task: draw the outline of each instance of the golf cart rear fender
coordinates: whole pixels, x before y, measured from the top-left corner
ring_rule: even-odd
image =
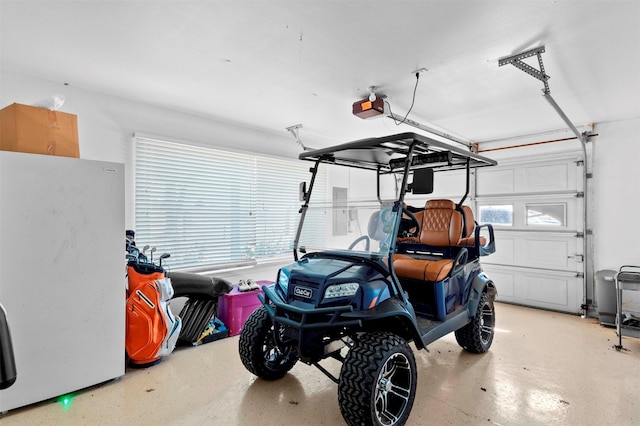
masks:
[[[468,310],[470,317],[474,316],[477,309],[480,298],[481,295],[486,292],[493,301],[497,295],[497,290],[494,284],[484,273],[479,273],[473,280],[468,300]]]

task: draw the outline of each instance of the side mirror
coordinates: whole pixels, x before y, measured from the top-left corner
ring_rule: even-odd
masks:
[[[431,194],[433,191],[434,171],[430,168],[425,168],[421,169],[417,169],[413,171],[413,181],[409,188],[413,194]]]

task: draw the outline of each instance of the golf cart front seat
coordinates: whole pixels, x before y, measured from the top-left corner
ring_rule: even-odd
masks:
[[[450,200],[430,200],[426,202],[421,222],[420,233],[417,237],[403,239],[399,247],[407,253],[399,253],[394,255],[394,269],[398,277],[424,281],[436,282],[445,279],[459,261],[459,256],[453,257],[451,248],[457,246],[462,237],[463,223],[462,213],[456,209],[456,204]]]

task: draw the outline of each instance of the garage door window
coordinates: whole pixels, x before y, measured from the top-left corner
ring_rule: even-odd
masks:
[[[479,222],[483,224],[490,224],[502,226],[513,226],[513,205],[509,204],[505,204],[501,205],[487,205],[479,207]]]
[[[555,204],[526,204],[527,218],[527,225],[532,226],[553,226],[551,227],[560,226],[558,227],[566,226],[566,204],[562,203]]]
[[[280,257],[290,257],[299,217],[299,183],[310,179],[309,163],[233,152],[147,138],[136,138],[135,183],[135,197],[136,239],[139,245],[147,244],[157,247],[157,253],[167,252],[171,253],[170,264],[173,268],[189,268],[195,270],[210,270],[249,266]],[[326,173],[319,172],[315,182],[314,193],[325,194]],[[324,217],[319,216],[310,219],[324,221]],[[318,232],[325,226],[319,223]]]

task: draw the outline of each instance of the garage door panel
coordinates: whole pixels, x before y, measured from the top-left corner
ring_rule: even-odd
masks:
[[[527,306],[571,313],[579,313],[582,300],[582,279],[570,273],[542,273],[533,269],[523,269],[497,265],[485,265],[484,270],[492,279],[498,290],[497,300],[502,302],[522,304]]]
[[[570,189],[569,180],[568,165],[564,162],[563,164],[545,165],[530,166],[524,168],[524,186],[523,190],[526,192],[553,191],[558,191]]]
[[[505,236],[496,237],[496,244],[497,250],[489,257],[487,257],[485,263],[511,264],[515,262],[515,239],[511,237]]]
[[[514,282],[514,274],[512,273],[498,272],[492,269],[490,276],[493,281],[497,286],[498,290],[498,299],[501,300],[505,298],[509,298],[511,299],[515,296],[514,289],[515,289]]]
[[[515,170],[511,168],[507,169],[480,169],[477,171],[478,175],[477,182],[477,190],[478,194],[486,195],[511,193],[515,191],[514,180]]]
[[[581,253],[581,247],[577,247],[580,240],[570,233],[550,235],[542,232],[521,232],[517,231],[509,232],[508,231],[496,232],[496,253],[483,258],[483,264],[488,264],[557,270],[564,272],[575,272],[581,268],[580,262],[581,258],[577,253]]]
[[[539,303],[558,305],[559,307],[563,307],[567,306],[568,300],[568,283],[566,278],[557,278],[543,277],[536,275],[524,274],[524,283],[526,295],[526,300]]]
[[[518,271],[510,268],[497,265],[485,265],[482,270],[489,276],[490,276],[497,289],[497,295],[496,300],[504,302],[517,303],[524,298],[524,291],[521,296],[517,293],[525,287],[518,285],[517,280]]]
[[[548,268],[565,269],[568,267],[569,245],[569,241],[555,241],[536,239],[525,239],[523,242],[526,259],[522,259],[528,262],[529,266]]]
[[[434,191],[432,194],[431,198],[445,198],[447,195],[456,194],[464,195],[460,193],[466,186],[466,171],[447,171],[449,172],[437,173],[434,176]]]
[[[478,197],[502,194],[521,194],[543,192],[558,192],[576,190],[579,186],[575,155],[563,158],[539,160],[524,160],[501,163],[496,168],[477,169],[477,193]]]

